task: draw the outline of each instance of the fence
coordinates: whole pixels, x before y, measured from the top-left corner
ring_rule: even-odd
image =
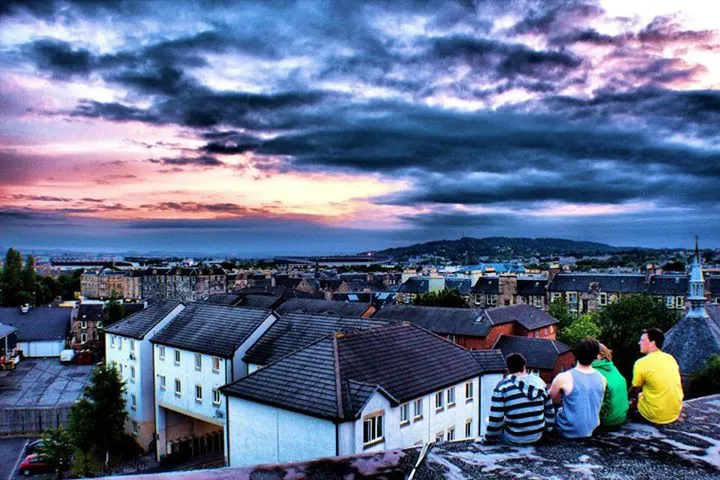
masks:
[[[14,408],[6,409],[8,408],[0,409],[0,435],[17,434],[39,434],[46,429],[51,428],[56,428],[60,426],[67,427],[69,423],[69,418],[70,406],[63,407]]]

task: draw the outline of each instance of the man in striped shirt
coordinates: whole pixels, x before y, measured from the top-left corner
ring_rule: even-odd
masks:
[[[527,444],[537,442],[541,438],[544,431],[551,431],[554,425],[555,413],[552,401],[546,390],[546,386],[543,380],[537,375],[527,374],[525,358],[520,354],[510,354],[506,360],[509,373],[496,387],[493,393],[491,404],[491,411],[485,437],[486,441],[498,440],[510,444]]]

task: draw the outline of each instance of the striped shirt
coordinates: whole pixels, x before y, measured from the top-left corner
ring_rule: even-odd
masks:
[[[543,432],[552,430],[555,419],[555,413],[552,401],[545,388],[545,383],[537,375],[526,375],[520,376],[508,375],[497,385],[493,393],[491,404],[491,412],[485,438],[492,439],[501,435],[506,440],[511,443],[524,444],[536,442],[541,438]]]

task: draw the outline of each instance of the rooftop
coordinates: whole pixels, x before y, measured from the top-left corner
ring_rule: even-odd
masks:
[[[0,308],[0,323],[17,328],[18,341],[29,341],[58,340],[66,338],[66,332],[69,327],[72,309],[59,307],[44,307],[30,308],[27,313],[22,313],[18,307],[7,307],[5,308]]]
[[[276,311],[281,316],[288,313],[300,313],[312,315],[325,315],[360,318],[367,310],[370,305],[361,303],[329,301],[307,298],[291,298],[277,308]]]
[[[479,310],[464,308],[438,307],[396,304],[394,305],[386,305],[373,314],[373,318],[400,321],[407,321],[438,334],[451,335],[460,335],[484,337],[490,332],[491,324],[486,321],[481,321],[483,317],[483,312]]]
[[[146,334],[151,330],[177,307],[182,302],[176,301],[162,301],[152,305],[145,309],[132,314],[120,321],[106,328],[106,332],[136,339],[143,339]]]

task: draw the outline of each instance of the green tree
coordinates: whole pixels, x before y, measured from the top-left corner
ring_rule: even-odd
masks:
[[[95,445],[95,425],[96,405],[87,398],[83,397],[74,404],[70,411],[70,419],[69,432],[73,440],[75,447],[81,451],[83,455],[83,469],[86,473],[89,469],[89,457],[92,452]]]
[[[679,319],[679,314],[666,308],[661,300],[645,295],[622,296],[618,301],[609,304],[597,314],[597,321],[602,330],[601,341],[614,351],[613,361],[622,374],[627,378],[631,378],[634,363],[640,356],[638,341],[643,330],[655,327],[667,332]]]
[[[558,340],[570,346],[574,346],[587,337],[599,338],[601,334],[601,329],[597,323],[595,315],[591,314],[586,314],[575,320],[568,326],[560,330],[558,334]]]
[[[49,429],[42,433],[42,444],[38,449],[38,454],[46,459],[49,463],[55,467],[57,478],[60,478],[60,472],[67,467],[67,463],[73,450],[72,438],[70,434],[60,426],[56,429]]]
[[[6,254],[2,283],[3,297],[3,303],[7,306],[17,306],[21,304],[22,276],[22,258],[20,252],[13,248],[9,248]]]
[[[444,290],[437,292],[431,292],[417,296],[414,301],[414,305],[433,306],[463,308],[469,308],[467,301],[456,288],[451,290]]]
[[[577,318],[574,314],[569,311],[569,306],[565,299],[561,297],[561,298],[552,301],[548,307],[548,314],[559,321],[558,328],[562,330],[572,324]]]
[[[689,391],[692,398],[720,393],[720,355],[716,355],[708,360],[703,370],[702,370],[691,379]]]
[[[105,326],[110,326],[124,318],[125,314],[125,310],[123,305],[121,301],[116,297],[116,293],[114,292],[108,304],[107,309],[107,318]]]

